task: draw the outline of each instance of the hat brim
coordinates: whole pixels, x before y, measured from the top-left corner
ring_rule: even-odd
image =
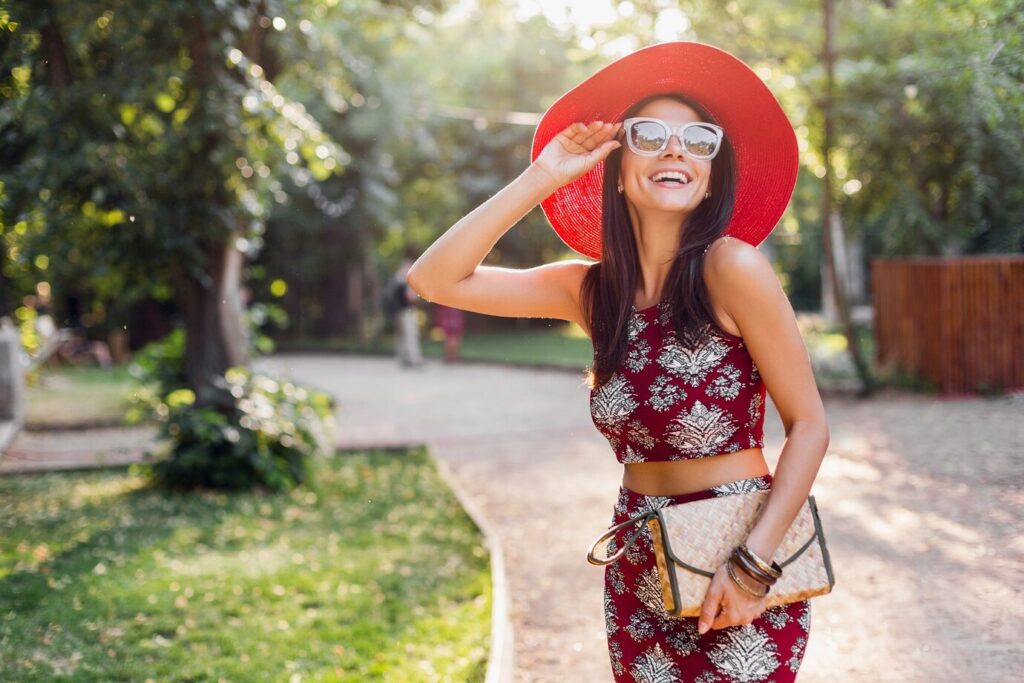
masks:
[[[721,124],[733,147],[737,163],[737,188],[734,210],[726,232],[757,247],[778,224],[792,196],[798,171],[799,155],[795,133],[779,102],[758,76],[741,60],[715,46],[694,42],[668,42],[644,48],[615,61],[560,97],[544,114],[535,131],[531,157],[534,161],[550,140],[574,122],[618,121],[633,104],[653,94],[678,93],[698,101]],[[603,161],[588,173],[561,187],[541,203],[544,212],[557,234],[571,249],[595,259],[601,259],[601,208],[604,165]]]

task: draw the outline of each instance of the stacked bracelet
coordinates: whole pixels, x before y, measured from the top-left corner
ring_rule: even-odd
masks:
[[[759,582],[771,586],[776,582],[777,578],[763,571],[741,552],[736,550],[730,558],[753,578]]]
[[[771,588],[782,575],[782,569],[774,560],[770,565],[759,557],[744,544],[735,548],[730,558],[731,562],[727,562],[727,566],[730,577],[742,590],[757,597],[763,597],[767,595]],[[765,588],[764,593],[758,593],[752,588],[741,580],[735,572],[733,564],[740,566],[745,572]]]
[[[737,551],[743,555],[763,572],[775,579],[782,577],[782,568],[773,560],[770,565],[758,556],[744,544],[737,547]]]
[[[736,573],[732,562],[727,562],[727,570],[730,577],[736,585],[752,596],[759,598],[765,597],[770,590],[770,586],[765,586],[765,589],[763,593],[758,592],[741,580]]]

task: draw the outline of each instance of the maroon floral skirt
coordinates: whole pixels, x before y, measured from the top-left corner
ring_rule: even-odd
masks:
[[[672,617],[664,611],[652,540],[646,528],[625,555],[605,568],[604,608],[610,659],[615,681],[633,683],[786,683],[794,681],[805,652],[810,628],[810,606],[807,600],[769,608],[750,624],[711,629],[701,636],[697,629],[698,617]],[[772,478],[768,475],[735,481],[701,491],[672,496],[646,496],[621,487],[611,523],[618,524],[638,514],[669,505],[754,490],[770,490]],[[632,529],[623,529],[609,546],[609,553],[625,541]]]

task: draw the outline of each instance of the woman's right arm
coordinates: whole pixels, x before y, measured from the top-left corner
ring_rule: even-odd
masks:
[[[504,317],[547,317],[580,322],[578,302],[579,285],[589,263],[581,260],[561,261],[523,270],[480,265],[482,261],[502,236],[544,199],[560,187],[587,172],[620,144],[614,140],[619,124],[574,124],[563,131],[546,146],[535,162],[513,181],[446,231],[416,261],[408,273],[408,283],[423,299],[466,310]]]

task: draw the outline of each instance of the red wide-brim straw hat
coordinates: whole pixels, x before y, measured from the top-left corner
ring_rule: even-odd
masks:
[[[536,159],[547,143],[572,123],[597,121],[616,122],[635,103],[653,94],[678,93],[700,102],[722,127],[733,146],[737,162],[738,183],[734,211],[725,233],[758,246],[777,225],[793,193],[798,169],[798,147],[793,128],[773,94],[750,68],[732,54],[710,45],[694,42],[668,42],[644,48],[615,61],[560,97],[544,114],[536,130],[532,147],[532,159]],[[542,202],[542,208],[557,234],[573,250],[595,259],[601,259],[601,214],[604,161],[587,173],[557,190]]]

